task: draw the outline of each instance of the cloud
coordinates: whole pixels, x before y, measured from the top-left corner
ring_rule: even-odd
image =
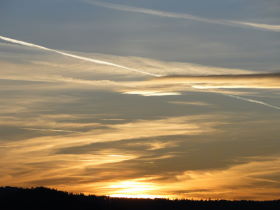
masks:
[[[176,92],[171,92],[155,91],[128,91],[123,93],[126,94],[138,95],[147,96],[165,96],[176,95],[180,95],[180,93]]]
[[[39,72],[33,70],[33,74],[38,73],[43,74],[42,70],[48,74],[56,72],[56,73],[61,72],[69,74],[80,73],[75,76],[80,76],[86,73],[91,73],[97,75],[121,75],[126,78],[143,76],[140,74],[135,74],[134,72],[126,71],[110,66],[102,65],[98,65],[80,60],[70,59],[64,56],[59,56],[49,53],[36,54],[32,53],[28,49],[21,46],[11,45],[10,49],[15,47],[24,50],[24,54],[19,55],[10,53],[8,58],[10,62],[6,61],[1,61],[1,66],[5,66],[5,68],[18,68],[27,67],[27,65],[40,68]],[[112,63],[118,63],[123,66],[129,66],[135,69],[138,69],[158,75],[207,75],[230,74],[239,74],[250,73],[251,71],[245,69],[225,68],[214,66],[207,66],[194,63],[165,61],[141,57],[123,56],[119,56],[106,54],[90,53],[84,53],[78,52],[85,57],[94,57],[100,60],[106,60]],[[22,61],[20,67],[18,61]],[[72,53],[76,55],[76,52]],[[31,69],[27,70],[31,72]]]
[[[205,102],[197,101],[171,101],[168,103],[173,104],[180,105],[184,105],[199,106],[211,106],[213,105]]]
[[[121,192],[140,193],[136,186],[140,185],[147,186],[141,193],[156,195],[162,194],[173,196],[205,198],[205,196],[214,198],[219,192],[220,198],[231,196],[223,193],[223,188],[219,184],[210,186],[202,185],[208,180],[212,180],[211,174],[217,174],[226,181],[227,176],[223,177],[218,172],[226,170],[225,166],[230,168],[239,161],[233,158],[245,155],[255,156],[261,153],[274,153],[278,147],[278,133],[277,120],[273,121],[269,117],[261,120],[268,120],[273,125],[267,125],[267,121],[258,125],[255,119],[253,125],[238,117],[238,122],[226,122],[233,116],[224,116],[210,115],[174,117],[165,117],[154,119],[138,120],[134,115],[132,122],[122,121],[108,125],[106,121],[98,130],[94,124],[89,124],[91,120],[96,120],[97,115],[79,114],[42,114],[38,118],[21,116],[17,114],[14,118],[2,118],[3,122],[15,123],[14,127],[23,125],[46,129],[59,128],[63,130],[73,130],[77,133],[67,133],[57,132],[61,135],[51,136],[52,131],[45,131],[45,137],[34,137],[15,142],[0,142],[0,151],[3,157],[0,161],[1,169],[1,183],[22,186],[46,186],[78,192],[106,194],[123,194]],[[80,104],[75,104],[74,112],[81,109]],[[232,130],[219,126],[228,124]],[[88,108],[90,114],[93,109],[91,102]],[[187,174],[191,174],[192,178],[189,183]],[[229,136],[218,136],[219,133],[225,133]],[[200,182],[194,177],[200,177],[204,182]],[[255,135],[251,135],[250,129],[254,129]],[[233,184],[240,185],[239,178]],[[201,183],[201,186],[195,186],[191,183]],[[262,138],[268,146],[263,147]],[[104,115],[101,119],[106,119],[110,116]],[[272,145],[270,139],[276,139]],[[250,192],[250,196],[259,197]],[[247,128],[243,130],[238,129],[245,126]],[[274,185],[268,189],[275,190]],[[85,126],[87,130],[80,132]],[[253,141],[255,137],[261,141]],[[155,112],[151,107],[150,113]],[[101,115],[103,110],[98,109]],[[226,173],[229,178],[231,173]],[[252,148],[256,143],[257,147]]]
[[[23,54],[12,59],[16,62],[1,62],[0,106],[1,110],[0,123],[1,130],[0,153],[0,184],[24,186],[43,185],[76,192],[107,194],[137,191],[135,188],[142,185],[146,187],[143,193],[158,195],[158,191],[176,197],[180,191],[183,197],[212,198],[219,194],[219,197],[232,198],[229,191],[243,182],[243,177],[231,181],[234,176],[238,177],[253,165],[240,169],[233,168],[240,163],[239,157],[273,154],[278,153],[279,143],[279,119],[275,113],[266,112],[260,113],[236,112],[229,116],[228,110],[218,106],[213,112],[211,104],[224,105],[222,100],[209,97],[205,94],[198,94],[198,91],[214,91],[218,89],[197,89],[192,85],[215,85],[220,91],[223,85],[229,85],[236,89],[235,77],[242,77],[239,84],[255,87],[275,88],[277,81],[272,78],[263,79],[255,75],[255,79],[249,78],[248,71],[240,69],[231,69],[202,66],[196,64],[160,61],[144,58],[93,54],[96,58],[162,75],[166,74],[195,75],[199,77],[187,76],[186,81],[177,81],[173,76],[144,81],[132,72],[126,77],[121,69],[115,71],[115,67],[84,62],[72,61],[71,57],[60,57],[42,54],[36,57]],[[248,181],[253,185],[241,189],[255,199],[262,197],[249,191],[261,188],[265,182],[254,182],[249,175]],[[165,95],[184,92],[190,91],[183,96],[169,96],[158,98],[121,94],[126,92],[149,95]],[[228,175],[231,185],[224,188],[222,184],[214,184],[214,174],[225,184]],[[258,179],[269,179],[272,184],[273,178],[267,176],[275,176],[280,171],[276,169],[277,173],[259,175]],[[264,185],[271,195],[278,192],[274,185]],[[265,169],[272,172],[272,166]],[[280,165],[278,160],[272,164]],[[251,121],[245,121],[249,115]],[[261,164],[253,166],[263,168]],[[85,57],[94,56],[87,53]],[[15,134],[14,139],[8,139]],[[207,180],[212,183],[207,186]],[[18,62],[19,58],[25,62]],[[219,111],[219,116],[214,112]],[[200,108],[188,106],[200,106]]]
[[[180,75],[172,76],[167,76],[155,78],[146,81],[134,82],[134,90],[124,88],[122,91],[126,94],[128,93],[149,96],[179,95],[181,91],[194,90],[202,91],[210,93],[218,93],[228,97],[234,98],[238,100],[246,101],[252,103],[258,104],[275,109],[280,110],[280,106],[273,105],[263,101],[248,98],[239,96],[226,92],[219,90],[222,89],[241,89],[245,88],[250,89],[280,89],[280,73],[258,74],[252,74],[218,75],[196,76],[184,76]]]
[[[58,54],[62,55],[76,59],[94,63],[97,64],[105,65],[123,69],[139,73],[157,77],[157,76],[161,76],[156,74],[155,74],[139,70],[131,68],[113,63],[105,61],[95,59],[77,55],[49,48],[31,43],[13,39],[8,37],[0,36],[0,39],[4,40],[4,41],[17,44],[28,47],[41,49],[41,50],[53,52]]]
[[[218,75],[196,76],[171,76],[161,77],[156,79],[150,80],[152,83],[163,84],[188,84],[194,88],[203,89],[211,89],[228,88],[232,89],[249,88],[257,88],[280,89],[280,73],[267,73],[265,74],[253,74],[231,75]]]
[[[226,88],[233,89],[247,88],[258,89],[280,89],[280,73],[272,73],[268,74],[260,74],[226,75],[220,75],[198,76],[173,76],[162,77],[153,81],[159,82],[162,86],[162,83],[181,84],[186,84],[192,87],[192,88],[205,90],[212,89],[222,89]],[[273,105],[263,101],[248,98],[230,94],[221,92],[219,92],[220,94],[240,100],[246,101],[252,103],[258,104],[275,109],[280,110],[280,106]]]
[[[44,131],[51,132],[55,132],[70,133],[78,133],[80,132],[70,130],[66,130],[54,129],[50,129],[36,128],[24,128],[22,129],[33,131],[41,131],[45,132]]]
[[[267,24],[255,23],[251,22],[237,21],[229,21],[233,23],[242,25],[251,27],[256,28],[267,30],[280,32],[278,31],[280,31],[280,25],[271,25]]]
[[[70,77],[65,77],[58,75],[53,75],[47,76],[41,75],[43,76],[35,75],[31,76],[31,77],[23,75],[14,75],[10,76],[6,75],[8,76],[4,76],[0,79],[5,80],[22,81],[35,82],[39,82],[58,83],[65,83],[81,85],[79,86],[81,89],[83,85],[94,87],[96,88],[94,89],[108,89],[112,90],[116,87],[120,87],[125,86],[125,83],[116,82],[108,80],[91,80],[77,79]],[[51,88],[51,86],[48,87]]]
[[[264,138],[269,132],[264,132],[265,122],[253,122],[253,124],[243,119],[242,122],[236,122],[240,127],[236,128],[233,122],[229,123],[228,127],[223,127],[218,132],[225,130],[221,136],[216,133],[208,133],[207,137],[198,135],[186,136],[165,136],[153,138],[149,138],[129,139],[111,142],[103,142],[90,144],[74,148],[64,148],[60,152],[68,154],[94,154],[110,152],[117,154],[134,154],[138,157],[120,162],[106,164],[99,168],[95,167],[88,167],[84,173],[85,178],[95,173],[95,177],[87,182],[94,185],[98,182],[104,182],[103,188],[99,192],[103,191],[106,194],[117,193],[110,186],[119,184],[128,181],[136,181],[141,183],[141,178],[145,178],[142,182],[155,187],[153,190],[145,193],[149,194],[156,195],[160,192],[164,195],[177,196],[183,198],[195,198],[199,199],[203,198],[234,199],[245,199],[250,196],[253,199],[272,199],[268,196],[276,196],[272,192],[278,189],[278,179],[279,167],[275,167],[279,161],[277,148],[278,142],[277,125],[272,126],[275,134],[268,138]],[[266,196],[258,194],[257,188],[265,191],[263,187],[272,191]],[[148,150],[155,142],[160,142],[160,148],[153,150]],[[258,181],[265,178],[262,173],[267,175],[266,181],[274,179],[275,183],[271,181],[269,186],[264,184],[269,182]],[[260,175],[258,180],[252,177],[258,173]],[[267,145],[265,148],[261,142],[265,139]],[[238,128],[246,126],[247,130],[241,130]],[[128,185],[124,189],[131,189]],[[269,156],[274,153],[276,156]],[[255,130],[255,135],[251,134]],[[166,145],[162,143],[170,143]],[[119,171],[121,167],[123,171]],[[135,191],[139,190],[134,188]]]
[[[100,57],[105,57],[109,60],[117,60],[128,65],[143,69],[149,72],[154,72],[158,75],[166,71],[167,74],[175,74],[175,76],[166,76],[144,81],[131,81],[131,78],[126,78],[126,81],[115,76],[109,76],[113,79],[119,81],[105,80],[102,78],[108,78],[107,74],[103,74],[112,70],[108,69],[94,67],[90,67],[86,64],[69,63],[69,61],[59,60],[47,62],[35,61],[25,64],[18,64],[3,62],[3,70],[0,74],[2,79],[24,81],[49,82],[54,83],[53,87],[49,85],[41,85],[40,89],[45,88],[76,88],[101,90],[117,92],[128,94],[148,96],[174,96],[179,95],[183,92],[188,91],[218,92],[226,96],[232,97],[241,93],[225,91],[225,89],[237,90],[242,88],[265,89],[279,89],[279,74],[254,74],[249,71],[238,69],[231,69],[203,66],[195,64],[185,63],[156,61],[151,59],[132,57],[123,57],[106,55],[96,55]],[[278,109],[278,107],[262,101],[235,97],[237,99],[266,106],[272,108]],[[91,80],[90,78],[96,78],[96,74],[102,73],[99,77],[99,80]],[[43,57],[42,59],[51,59],[48,57]],[[39,72],[34,67],[40,68]],[[185,76],[179,75],[183,73],[186,74]],[[113,72],[119,73],[123,74],[123,72]],[[59,83],[65,83],[63,86]]]
[[[252,28],[262,30],[266,30],[271,31],[280,32],[280,25],[275,25],[256,23],[244,21],[223,20],[200,17],[185,13],[176,13],[164,11],[150,9],[135,7],[124,5],[111,3],[92,0],[83,0],[83,2],[97,6],[122,11],[138,13],[146,14],[155,16],[180,19],[192,20],[194,21],[207,23],[223,25],[239,27]]]
[[[92,176],[84,176],[86,168],[96,167],[96,169],[100,169],[108,164],[120,162],[136,158],[146,153],[168,148],[173,147],[177,144],[173,141],[161,141],[156,139],[158,136],[176,134],[196,135],[207,132],[213,132],[215,122],[203,121],[208,116],[199,116],[195,117],[183,117],[155,120],[146,120],[109,125],[109,130],[105,129],[97,130],[92,125],[92,130],[85,132],[80,132],[70,133],[66,135],[61,134],[56,136],[46,135],[43,137],[36,137],[14,142],[1,142],[0,146],[0,150],[3,156],[0,161],[1,169],[1,184],[8,183],[12,185],[26,186],[35,185],[59,186],[63,187],[68,181],[74,185],[71,190],[78,186],[85,189],[82,183],[87,183],[87,190],[89,190]],[[38,124],[38,127],[50,128],[49,122],[41,120],[39,123],[35,121],[31,123]],[[65,123],[60,123],[60,127],[82,127],[84,123],[77,124]],[[152,141],[144,142],[131,141],[130,138],[149,138],[156,138]],[[60,118],[57,119],[52,116],[44,116],[50,119],[56,119],[55,124],[60,122]],[[95,179],[103,179],[107,176],[100,176],[96,173]],[[77,147],[81,146],[75,150],[75,155],[71,151],[71,147]],[[60,153],[55,152],[68,150],[68,154]],[[164,159],[165,157],[154,156],[154,159]],[[148,150],[139,150],[142,146]],[[109,146],[109,145],[116,145],[115,149]],[[95,149],[94,154],[89,149]],[[26,122],[34,120],[28,118]],[[127,170],[126,176],[130,173]],[[104,194],[104,190],[99,192]],[[93,145],[85,146],[90,143]],[[25,122],[20,123],[25,125]],[[127,149],[122,148],[121,145]]]
[[[279,167],[276,167],[280,162],[279,156],[271,157],[256,157],[246,163],[233,166],[226,169],[218,170],[190,171],[186,171],[181,175],[177,175],[177,182],[173,183],[173,187],[179,190],[185,189],[181,194],[182,197],[189,198],[190,196],[196,199],[202,198],[206,199],[210,197],[213,199],[218,199],[222,197],[224,199],[244,199],[267,200],[278,199],[279,192],[279,186],[278,175],[280,171]],[[193,191],[188,192],[188,188]],[[203,185],[203,191],[200,190]]]

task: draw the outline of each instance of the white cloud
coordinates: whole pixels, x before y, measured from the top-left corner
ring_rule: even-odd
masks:
[[[157,77],[157,76],[161,76],[159,75],[147,72],[132,68],[109,62],[101,60],[99,60],[91,58],[68,53],[62,51],[49,48],[31,43],[18,40],[2,36],[0,36],[0,40],[1,39],[8,42],[17,44],[28,47],[41,49],[41,50],[53,52],[59,54],[76,59],[77,59],[103,65],[112,66],[118,68],[124,69],[130,71],[137,72],[139,73]]]
[[[244,21],[239,21],[227,20],[215,19],[200,17],[185,13],[176,13],[164,11],[150,9],[135,7],[124,5],[110,3],[92,0],[82,0],[85,2],[93,5],[111,9],[122,11],[139,13],[151,15],[156,16],[172,18],[181,19],[191,20],[201,22],[231,26],[241,27],[252,28],[271,31],[280,32],[280,25],[276,25],[264,24],[250,22]]]

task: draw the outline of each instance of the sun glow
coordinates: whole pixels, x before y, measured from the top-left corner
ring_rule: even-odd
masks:
[[[164,198],[168,198],[167,196],[157,195],[138,195],[122,194],[114,194],[110,195],[110,197],[121,198],[136,198],[149,199]]]
[[[108,189],[109,187],[112,191],[112,193],[108,196],[112,197],[116,197],[133,198],[147,198],[151,199],[158,198],[168,198],[168,196],[164,195],[154,195],[153,192],[158,190],[158,186],[157,186],[153,183],[138,181],[122,181],[109,186]]]

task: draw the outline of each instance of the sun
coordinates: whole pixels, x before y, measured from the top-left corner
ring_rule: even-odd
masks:
[[[127,194],[114,194],[110,195],[110,197],[121,198],[135,198],[150,199],[161,198],[165,198],[165,197],[158,195],[153,195],[141,194],[137,195]]]
[[[111,197],[115,197],[134,198],[147,198],[151,199],[158,198],[168,198],[164,195],[155,195],[154,192],[158,191],[158,186],[153,183],[146,182],[140,181],[136,181],[132,180],[134,181],[123,181],[115,183],[107,187],[111,189],[111,193],[108,195]]]

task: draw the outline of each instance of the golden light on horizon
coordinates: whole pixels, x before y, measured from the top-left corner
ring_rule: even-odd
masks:
[[[279,74],[261,74],[240,70],[224,69],[211,67],[195,66],[200,75],[194,76],[184,75],[185,71],[179,69],[189,69],[193,65],[148,60],[141,58],[122,58],[124,63],[130,61],[132,66],[141,63],[156,69],[164,69],[183,76],[167,76],[155,79],[129,78],[121,80],[115,78],[96,80],[96,75],[86,74],[93,69],[85,64],[68,63],[65,59],[51,62],[53,58],[44,57],[29,64],[19,64],[0,61],[3,68],[1,72],[2,79],[11,80],[9,86],[3,83],[3,90],[17,91],[13,97],[3,97],[1,101],[0,130],[4,134],[0,143],[1,156],[0,161],[1,175],[0,184],[25,187],[44,186],[71,192],[114,197],[134,198],[201,199],[247,199],[262,200],[279,199],[278,179],[280,158],[278,153],[279,143],[279,117],[273,112],[280,109],[276,99],[280,97],[274,89],[279,88]],[[271,96],[248,91],[248,89],[265,89]],[[67,75],[63,76],[49,73],[62,70],[67,71]],[[103,72],[110,69],[93,66],[96,71]],[[112,62],[121,58],[108,56]],[[28,92],[28,97],[22,96],[21,90]],[[84,73],[77,77],[77,69]],[[20,80],[25,82],[15,85],[15,81]],[[213,89],[205,94],[203,89]],[[263,114],[255,110],[264,110]],[[34,71],[40,67],[40,72]]]
[[[169,198],[168,196],[156,195],[151,195],[145,194],[141,195],[143,194],[138,195],[122,194],[113,194],[108,196],[111,196],[109,197],[122,198],[138,198],[149,199],[164,198]]]
[[[171,197],[167,195],[162,195],[156,194],[160,191],[159,189],[160,187],[155,184],[151,182],[147,182],[139,180],[130,180],[126,181],[121,181],[108,186],[107,188],[110,189],[111,193],[107,196],[113,197],[132,198],[147,198],[151,199],[160,198],[167,198]]]

